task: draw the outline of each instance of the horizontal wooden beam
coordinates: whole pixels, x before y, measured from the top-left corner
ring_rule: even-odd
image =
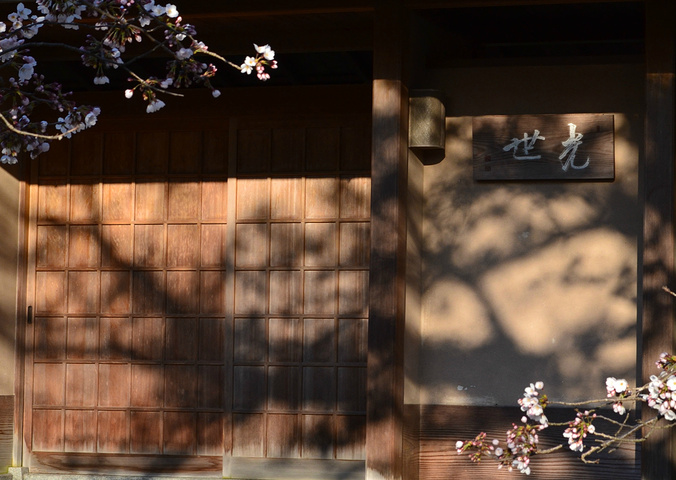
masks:
[[[615,3],[620,2],[633,2],[637,0],[404,0],[407,7],[413,9],[427,9],[450,8],[483,7],[527,6],[542,5],[569,4]]]

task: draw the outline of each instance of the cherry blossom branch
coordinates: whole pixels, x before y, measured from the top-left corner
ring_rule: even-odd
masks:
[[[507,430],[505,447],[497,440],[488,443],[483,432],[472,440],[456,442],[456,449],[459,454],[468,453],[474,463],[486,457],[496,459],[499,468],[506,467],[511,471],[515,469],[522,473],[530,474],[530,460],[532,456],[553,453],[563,448],[563,443],[548,449],[539,449],[539,433],[550,426],[566,426],[563,435],[572,451],[580,453],[580,460],[585,463],[599,463],[599,458],[591,458],[606,450],[613,451],[621,445],[642,443],[657,430],[676,427],[676,355],[662,353],[655,365],[662,371],[657,375],[652,375],[649,382],[632,390],[624,379],[606,378],[607,398],[587,400],[580,402],[552,402],[542,393],[545,384],[537,382],[525,388],[523,397],[517,401],[525,415],[521,419],[521,425],[512,424],[512,428]],[[625,417],[621,422],[604,415],[599,415],[593,410],[578,410],[573,420],[559,423],[549,422],[544,410],[552,404],[571,407],[612,406],[614,412]],[[643,403],[657,411],[657,415],[646,421],[638,420],[629,424],[630,417],[626,408],[627,404],[637,405]],[[606,422],[617,427],[613,433],[606,433],[597,430],[595,422]],[[594,444],[585,451],[585,440],[593,438]],[[666,291],[676,295],[665,287]]]
[[[59,83],[46,83],[44,77],[37,73],[38,62],[30,53],[30,49],[56,47],[79,54],[84,65],[94,70],[93,84],[99,85],[110,83],[105,70],[118,68],[127,73],[134,85],[124,91],[125,97],[131,98],[138,89],[147,104],[146,112],[154,112],[166,105],[158,96],[183,96],[176,89],[196,84],[208,88],[215,98],[221,94],[211,83],[210,79],[216,74],[216,66],[198,61],[198,55],[215,59],[246,74],[256,72],[258,79],[265,81],[270,78],[265,68],[276,68],[275,53],[269,45],[259,46],[254,43],[255,55],[246,57],[241,66],[210,50],[203,42],[197,40],[195,28],[182,20],[176,6],[169,3],[161,5],[152,0],[36,0],[37,15],[22,3],[17,4],[16,11],[9,14],[6,22],[0,21],[0,69],[3,73],[0,83],[0,135],[0,163],[16,163],[21,152],[28,152],[32,158],[49,149],[50,141],[66,138],[96,124],[100,108],[75,104]],[[79,46],[68,43],[33,40],[43,28],[50,27],[77,30],[83,28],[90,32]],[[165,74],[143,78],[132,68],[147,57],[162,51],[169,58]],[[38,105],[50,107],[56,119],[30,119]],[[139,44],[145,38],[150,47],[141,46],[132,49],[131,55],[125,51],[128,46]],[[53,129],[55,133],[49,133],[46,129]]]
[[[47,135],[28,131],[17,128],[9,122],[5,116],[0,112],[0,118],[7,128],[11,131],[17,134],[25,136],[33,137],[46,140],[60,140],[75,132],[76,128],[74,127],[68,130],[63,133],[51,135]]]

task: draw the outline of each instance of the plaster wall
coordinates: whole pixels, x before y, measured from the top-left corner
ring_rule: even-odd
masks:
[[[0,305],[0,396],[14,394],[15,331],[16,309],[17,265],[17,258],[19,182],[16,178],[19,169],[15,166],[0,169]]]
[[[425,87],[443,91],[447,99],[445,158],[439,164],[424,166],[422,187],[423,205],[419,319],[411,323],[420,327],[418,382],[419,403],[454,405],[514,405],[528,384],[543,379],[550,397],[568,400],[605,396],[605,377],[613,375],[634,381],[636,372],[638,255],[642,224],[639,179],[643,89],[640,65],[583,66],[557,67],[447,69],[428,72]],[[615,113],[615,180],[611,182],[475,182],[472,177],[472,115],[549,114],[553,113]]]

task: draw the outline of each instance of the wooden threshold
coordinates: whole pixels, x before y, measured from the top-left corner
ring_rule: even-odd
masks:
[[[365,476],[365,461],[318,459],[290,459],[231,457],[226,462],[226,467],[224,471],[225,478],[254,479],[267,479],[320,480],[329,479],[352,480],[363,480]]]
[[[188,474],[192,477],[221,477],[223,457],[219,456],[165,456],[161,457],[145,455],[94,454],[34,453],[31,457],[30,472],[40,474],[46,473],[53,474],[65,473],[70,474],[119,475],[164,474],[177,475]]]

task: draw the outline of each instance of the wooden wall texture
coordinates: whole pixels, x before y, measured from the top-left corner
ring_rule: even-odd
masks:
[[[13,421],[14,400],[14,396],[9,395],[0,396],[0,473],[6,472],[8,467],[11,466],[12,460]]]

